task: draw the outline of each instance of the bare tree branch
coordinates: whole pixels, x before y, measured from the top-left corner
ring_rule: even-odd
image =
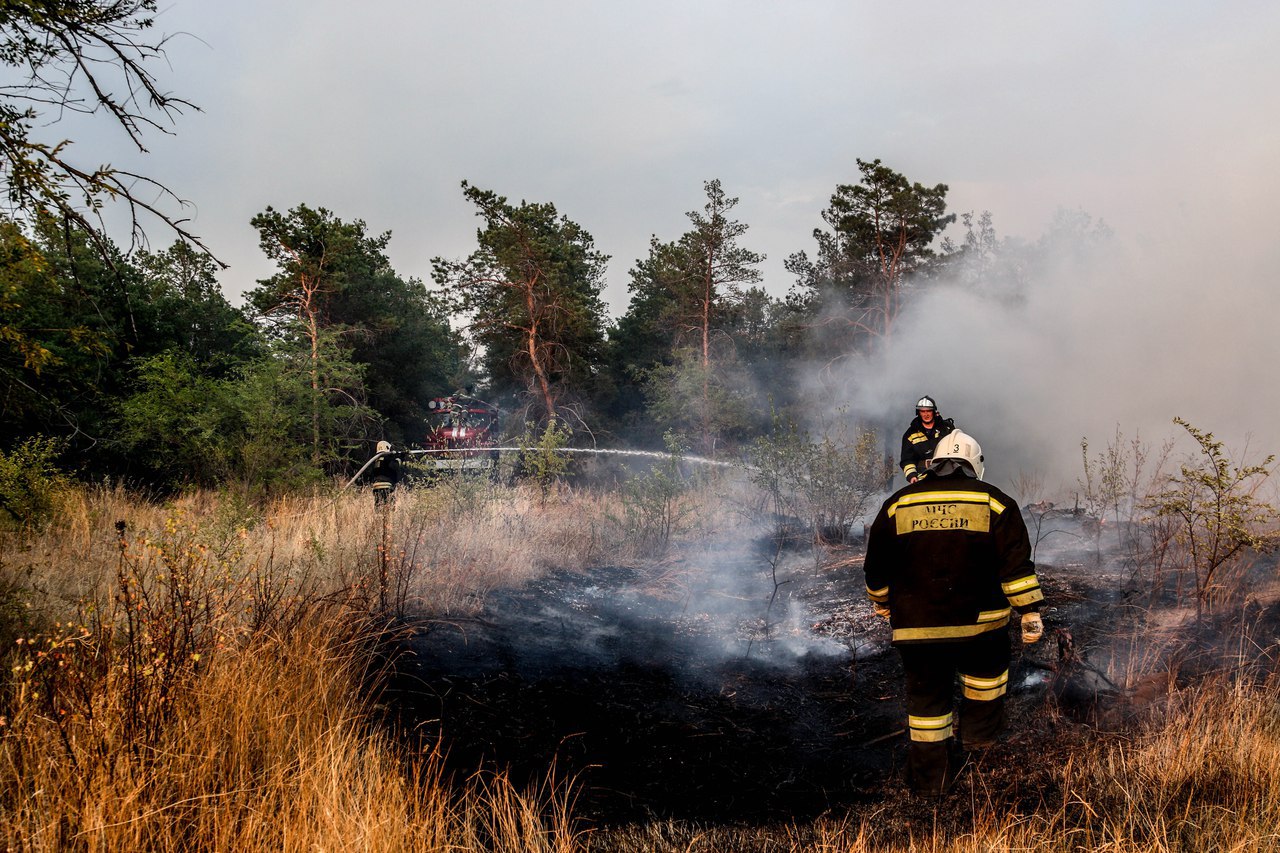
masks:
[[[47,215],[62,219],[89,233],[104,257],[110,256],[103,212],[107,202],[122,203],[128,214],[131,251],[147,244],[145,222],[156,221],[212,258],[209,248],[187,228],[188,218],[168,210],[167,200],[183,212],[192,205],[158,180],[104,163],[92,168],[72,162],[67,155],[71,140],[43,141],[34,138],[34,130],[57,122],[67,112],[91,115],[104,111],[123,130],[140,153],[147,153],[143,135],[148,131],[172,133],[171,124],[185,108],[199,110],[193,103],[162,90],[149,66],[168,59],[164,50],[171,36],[142,37],[153,26],[154,0],[0,0],[0,64],[19,70],[24,82],[0,86],[0,179],[8,198],[3,212],[15,221],[31,221]]]

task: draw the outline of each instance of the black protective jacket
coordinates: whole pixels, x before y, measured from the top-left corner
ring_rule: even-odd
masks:
[[[1036,611],[1043,598],[1033,564],[1027,528],[1016,503],[993,485],[958,472],[945,476],[933,475],[902,488],[884,502],[870,529],[864,566],[868,594],[872,601],[889,607],[894,643],[961,641],[1008,626],[1013,611]]]
[[[942,419],[935,416],[933,425],[926,430],[918,415],[912,421],[902,438],[900,458],[900,466],[908,482],[914,476],[922,476],[926,470],[926,462],[932,455],[940,439],[955,430],[953,419]]]
[[[402,474],[402,467],[398,457],[389,453],[374,461],[367,471],[367,478],[375,489],[383,489],[394,488],[401,478]]]

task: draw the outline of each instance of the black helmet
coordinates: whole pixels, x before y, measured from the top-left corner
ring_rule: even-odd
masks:
[[[918,400],[915,406],[916,410],[927,409],[932,410],[936,412],[938,409],[937,404],[931,396],[925,395]]]

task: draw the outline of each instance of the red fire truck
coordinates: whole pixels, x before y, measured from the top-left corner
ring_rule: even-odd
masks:
[[[420,456],[420,463],[429,470],[446,471],[491,471],[496,468],[498,459],[500,413],[498,407],[463,393],[456,393],[450,396],[434,398],[428,402],[429,413],[428,430],[422,445],[423,450],[428,451]]]

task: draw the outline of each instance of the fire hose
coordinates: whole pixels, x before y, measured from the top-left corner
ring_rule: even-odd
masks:
[[[555,453],[636,456],[671,460],[676,459],[693,463],[721,467],[741,467],[743,463],[707,459],[703,457],[672,454],[666,452],[592,448],[558,448]],[[401,458],[405,456],[419,456],[437,454],[455,454],[468,451],[497,452],[527,452],[531,449],[517,446],[504,446],[499,447],[436,449],[416,449],[404,451],[385,451],[372,456],[341,489],[343,491],[355,484],[368,468],[380,459],[388,457]]]

